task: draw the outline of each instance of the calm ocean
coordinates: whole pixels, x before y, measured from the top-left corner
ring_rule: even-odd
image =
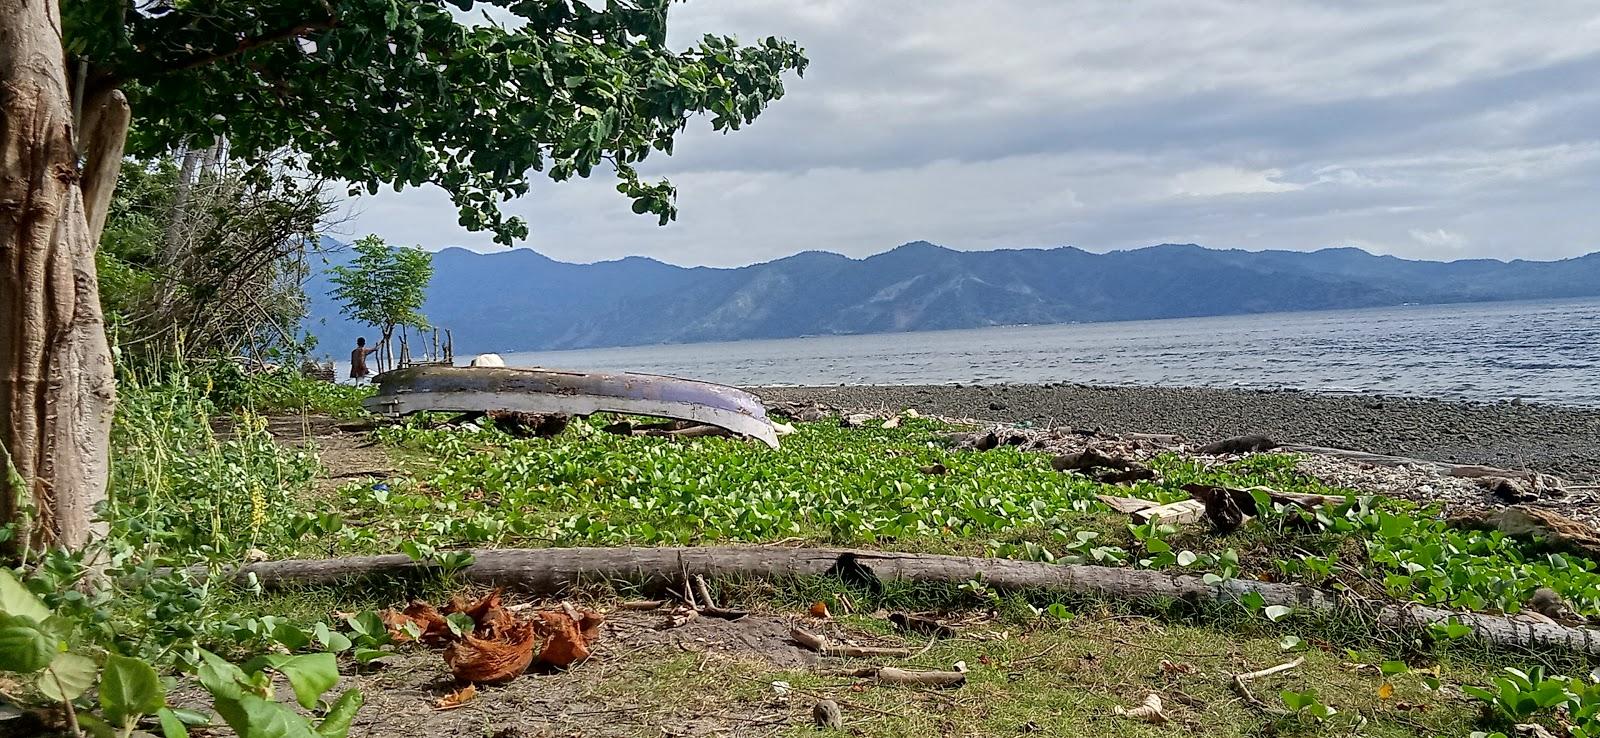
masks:
[[[1288,387],[1319,391],[1360,392],[1481,400],[1513,398],[1556,404],[1600,406],[1600,299],[1486,303],[1066,325],[1001,327],[949,331],[787,339],[506,354],[509,365],[637,371],[681,376],[739,385],[1010,383],[1071,382],[1097,384],[1238,387]]]

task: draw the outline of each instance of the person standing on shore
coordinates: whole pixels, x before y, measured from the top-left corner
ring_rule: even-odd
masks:
[[[350,378],[358,381],[367,377],[370,373],[366,363],[367,356],[377,352],[378,348],[367,348],[365,338],[358,337],[356,347],[351,354],[351,361]]]

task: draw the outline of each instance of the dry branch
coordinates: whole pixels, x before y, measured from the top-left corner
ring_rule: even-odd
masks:
[[[1254,696],[1249,689],[1248,685],[1250,681],[1297,668],[1304,663],[1304,657],[1299,657],[1293,661],[1256,671],[1235,675],[1232,681],[1234,689],[1244,701],[1264,711],[1271,712],[1283,712],[1268,705]]]
[[[843,644],[836,644],[824,636],[810,633],[798,628],[792,628],[790,634],[792,639],[802,645],[823,655],[832,656],[861,658],[882,657],[903,657],[913,654],[910,648],[883,647],[861,647]]]
[[[881,683],[925,687],[958,687],[965,684],[967,676],[966,671],[915,671],[893,667],[875,666],[838,672],[840,675],[875,679]]]

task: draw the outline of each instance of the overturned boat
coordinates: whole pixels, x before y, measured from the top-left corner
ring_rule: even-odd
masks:
[[[363,402],[366,409],[377,414],[401,416],[424,411],[465,412],[511,411],[544,414],[589,415],[602,411],[696,422],[757,439],[776,449],[779,435],[758,397],[738,389],[706,382],[649,374],[490,367],[415,366],[382,373],[374,378],[379,393]]]

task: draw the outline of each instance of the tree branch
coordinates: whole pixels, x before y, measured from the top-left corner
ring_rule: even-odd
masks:
[[[339,26],[339,20],[328,3],[322,2],[323,7],[330,13],[326,18],[298,23],[257,36],[240,39],[232,48],[197,53],[181,58],[153,70],[152,74],[158,75],[175,73],[219,62],[258,48],[320,30],[326,30]],[[124,74],[117,71],[96,75],[88,86],[90,96],[106,90],[119,87],[129,80],[147,76],[142,74]]]
[[[320,20],[297,23],[259,36],[240,39],[231,49],[216,50],[199,53],[177,60],[159,71],[164,74],[173,73],[208,65],[242,54],[257,48],[300,36],[319,30],[326,30],[338,25],[338,19],[331,16]]]

